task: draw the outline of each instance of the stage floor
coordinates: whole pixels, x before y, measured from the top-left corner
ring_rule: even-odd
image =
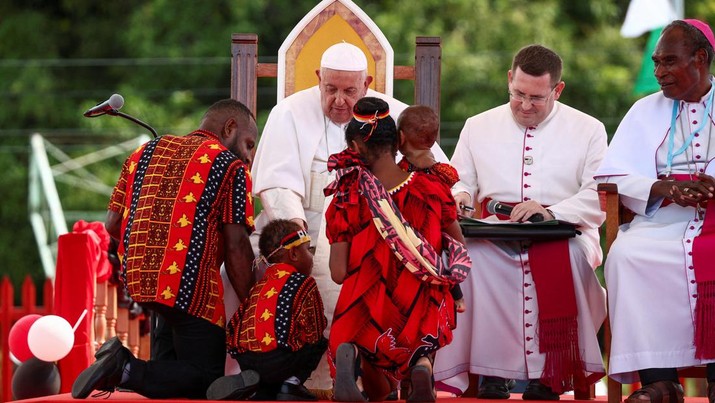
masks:
[[[113,402],[129,402],[147,400],[151,400],[157,402],[172,402],[190,399],[149,399],[135,393],[126,391],[117,391],[107,398],[106,396],[98,397],[91,397],[85,400],[90,401],[109,400]],[[451,393],[440,391],[437,396],[437,403],[507,403],[503,400],[479,399],[472,397],[455,397]],[[606,395],[607,391],[605,381],[596,383],[595,393],[596,397],[592,400],[575,400],[572,392],[561,395],[561,401],[568,402],[583,402],[606,403],[608,399]],[[73,399],[69,393],[30,399],[20,400],[17,402],[79,402],[81,399]],[[685,403],[708,403],[707,398],[703,396],[691,397],[686,395]],[[506,402],[524,402],[521,397],[521,393],[517,393],[511,392],[511,398]],[[518,384],[516,390],[520,392],[524,389],[520,389]],[[628,394],[624,392],[622,398],[625,399]],[[328,402],[332,400],[320,400],[326,402]],[[404,400],[400,400],[396,403],[404,402]]]
[[[504,403],[504,400],[495,400],[453,397],[452,395],[440,392],[437,399],[437,403]],[[112,394],[109,398],[104,397],[90,398],[84,400],[89,401],[95,401],[108,400],[114,402],[129,402],[149,399],[133,393],[127,392],[117,392]],[[78,402],[79,400],[73,399],[70,394],[57,395],[31,399],[21,400],[18,402],[67,402],[71,401]],[[708,403],[707,398],[703,397],[685,397],[685,403]],[[572,402],[589,402],[585,400],[575,400],[572,395],[561,395],[561,401]],[[508,401],[522,401],[521,394],[513,393]],[[606,402],[608,397],[600,395],[590,402]],[[151,399],[155,402],[173,402],[180,399],[169,399],[165,400]]]
[[[151,400],[137,394],[129,392],[115,392],[108,398],[104,397],[90,398],[84,399],[87,401],[101,401],[108,400],[114,402],[129,402],[143,400]],[[470,398],[462,398],[454,397],[450,394],[439,392],[437,402],[442,403],[504,403],[504,400],[493,400]],[[17,402],[63,402],[72,401],[77,402],[81,400],[73,399],[69,393],[63,394],[31,399],[20,400]],[[694,403],[707,403],[707,399],[703,398],[688,398],[687,401]],[[574,401],[573,395],[565,395],[561,397],[561,401]],[[521,394],[511,393],[511,400],[521,401]],[[150,399],[155,402],[173,402],[181,399],[171,399],[167,400],[155,399]],[[606,396],[598,396],[593,402],[606,402]],[[702,399],[702,401],[692,400],[690,399]],[[580,399],[579,401],[586,402]]]

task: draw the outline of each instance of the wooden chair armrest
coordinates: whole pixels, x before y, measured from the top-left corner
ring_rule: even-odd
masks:
[[[620,203],[617,185],[614,183],[599,183],[597,188],[601,210],[606,213],[605,228],[605,239],[604,252],[607,253],[616,237],[620,223],[621,216],[620,209]]]

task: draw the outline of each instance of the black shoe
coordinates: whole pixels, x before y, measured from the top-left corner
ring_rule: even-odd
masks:
[[[396,390],[392,390],[385,399],[385,401],[395,401],[399,400],[398,397],[398,390],[394,389]]]
[[[260,378],[259,374],[253,370],[245,370],[236,375],[224,376],[217,379],[207,388],[206,396],[208,400],[245,400],[251,397],[258,389]]]
[[[271,385],[259,384],[259,386],[255,393],[247,400],[254,401],[276,401],[277,391],[281,388],[274,386],[276,385]]]
[[[121,381],[124,368],[129,361],[131,355],[130,351],[121,345],[121,342],[112,340],[105,343],[107,346],[101,353],[99,359],[79,374],[72,386],[72,393],[73,398],[82,399],[86,398],[94,390],[98,390],[108,392],[114,392]]]
[[[492,376],[484,376],[481,384],[478,390],[477,398],[484,399],[509,399],[510,395],[510,390],[515,387],[516,382],[512,379],[508,379]]]
[[[317,396],[307,389],[304,385],[300,384],[297,385],[285,382],[281,386],[279,391],[276,397],[276,400],[281,401],[316,401],[318,400]]]
[[[434,390],[434,383],[430,369],[421,365],[416,365],[411,369],[410,382],[411,386],[409,395],[406,400],[408,402],[436,402],[436,396]]]
[[[123,347],[123,345],[119,339],[115,336],[105,341],[95,353],[94,357],[98,360],[105,355],[115,352]]]
[[[522,400],[560,400],[560,395],[552,391],[552,389],[542,383],[537,379],[530,381],[525,390],[522,396]]]
[[[334,393],[333,400],[344,402],[366,402],[367,400],[358,387],[356,381],[356,377],[357,355],[355,346],[350,343],[343,343],[338,346],[336,354],[336,375],[334,385]]]

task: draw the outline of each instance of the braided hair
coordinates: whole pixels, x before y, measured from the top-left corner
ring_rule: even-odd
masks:
[[[348,145],[354,140],[362,141],[366,146],[369,154],[376,156],[384,153],[389,152],[394,156],[397,150],[398,137],[395,123],[393,119],[389,114],[389,105],[384,100],[374,97],[364,97],[356,102],[353,108],[353,117],[347,125],[345,136]]]

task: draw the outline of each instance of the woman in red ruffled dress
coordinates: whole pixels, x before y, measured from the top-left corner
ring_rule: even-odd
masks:
[[[455,306],[449,290],[465,278],[471,265],[457,221],[455,203],[448,187],[433,176],[418,172],[405,172],[394,162],[397,146],[397,132],[387,104],[380,99],[368,97],[356,102],[353,112],[354,116],[346,128],[347,150],[330,157],[329,169],[336,170],[336,179],[325,191],[334,196],[326,214],[327,236],[331,243],[330,266],[333,281],[343,285],[335,309],[328,347],[335,380],[334,399],[338,401],[365,401],[355,379],[361,374],[364,391],[370,401],[382,401],[402,378],[412,379],[408,401],[435,401],[432,377],[432,363],[435,351],[451,342],[455,319]],[[447,263],[441,258],[444,251],[447,255]]]

